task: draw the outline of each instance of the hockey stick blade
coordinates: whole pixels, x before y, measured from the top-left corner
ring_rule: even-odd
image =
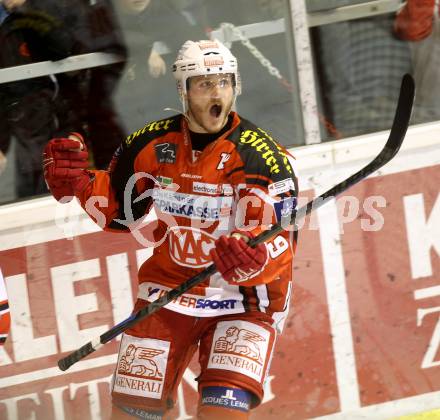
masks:
[[[329,200],[340,194],[377,170],[391,160],[396,154],[400,148],[408,127],[411,115],[415,92],[414,79],[407,73],[403,78],[396,112],[388,140],[382,150],[375,159],[359,171],[311,201],[293,214],[291,219],[290,224],[304,217],[324,204]],[[58,361],[59,368],[64,371],[83,358],[92,353],[127,329],[158,310],[200,283],[217,271],[215,265],[211,264],[206,269],[165,294],[160,298],[152,302],[115,326],[98,338],[90,342]],[[277,223],[270,229],[260,234],[249,242],[249,246],[254,246],[271,238],[284,229],[281,223]]]

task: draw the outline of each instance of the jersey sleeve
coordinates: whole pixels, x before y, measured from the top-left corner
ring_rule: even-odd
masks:
[[[91,181],[83,192],[77,195],[81,205],[91,218],[104,230],[119,232],[130,232],[130,226],[148,213],[152,205],[152,198],[148,191],[154,186],[154,178],[149,175],[154,169],[154,160],[143,158],[147,155],[154,156],[154,153],[148,153],[147,147],[152,143],[141,139],[134,141],[132,134],[117,149],[107,171],[98,170],[90,171]],[[138,164],[143,157],[142,165]]]
[[[263,271],[256,275],[252,280],[254,285],[269,283],[277,279],[282,272],[291,268],[297,240],[297,234],[290,222],[296,210],[298,191],[298,184],[295,169],[295,160],[286,149],[281,146],[264,130],[257,128],[241,131],[237,149],[243,162],[243,170],[237,172],[234,184],[238,186],[238,198],[236,222],[236,229],[249,231],[255,236],[271,227],[274,223],[280,223],[284,227],[282,232],[266,242],[268,253],[268,261]]]

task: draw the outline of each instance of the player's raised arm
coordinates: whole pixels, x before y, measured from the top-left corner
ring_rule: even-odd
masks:
[[[81,135],[77,133],[71,133],[67,138],[55,138],[49,141],[44,150],[43,161],[45,178],[49,189],[56,200],[62,203],[70,202],[73,197],[77,198],[81,205],[93,220],[105,230],[120,231],[129,231],[130,221],[135,221],[148,212],[151,206],[151,198],[135,203],[138,197],[154,183],[150,180],[137,179],[132,159],[127,158],[127,153],[123,143],[115,153],[114,157],[107,170],[93,170],[87,169],[89,165],[87,147]],[[127,222],[125,211],[131,215]],[[119,175],[123,170],[124,176]]]

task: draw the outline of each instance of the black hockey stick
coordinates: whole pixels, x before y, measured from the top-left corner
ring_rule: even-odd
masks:
[[[384,147],[374,160],[362,169],[326,192],[317,197],[301,208],[288,220],[289,224],[294,224],[296,220],[304,217],[312,211],[318,208],[334,197],[343,192],[383,166],[395,156],[401,146],[409,124],[414,98],[415,88],[413,78],[407,73],[403,78],[397,107],[392,127],[387,141]],[[115,326],[94,340],[90,342],[58,361],[59,368],[64,371],[74,364],[117,336],[144,318],[152,314],[203,281],[216,272],[216,265],[212,264],[204,270],[143,308]],[[262,233],[250,241],[249,245],[253,247],[271,238],[282,231],[286,226],[279,223],[272,226],[272,228]]]

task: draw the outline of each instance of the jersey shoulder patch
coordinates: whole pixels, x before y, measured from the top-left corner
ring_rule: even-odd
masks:
[[[180,126],[182,115],[177,115],[169,118],[157,121],[153,121],[148,123],[142,128],[134,132],[127,137],[124,142],[126,147],[128,148],[135,144],[140,143],[144,146],[151,141],[168,133],[172,132],[176,132],[180,130]]]
[[[125,190],[131,177],[135,174],[135,162],[139,155],[144,152],[147,147],[153,144],[155,140],[160,139],[170,133],[179,131],[182,117],[180,114],[166,119],[147,123],[143,128],[133,133],[125,139],[116,151],[109,166],[112,187],[115,192],[117,200],[121,203],[121,210],[125,199]],[[166,142],[161,147],[156,148],[156,155],[164,156],[167,162],[174,156],[172,146],[165,150]],[[144,203],[137,204],[132,207],[140,207],[139,214],[143,215],[145,211]],[[133,189],[132,196],[132,203],[136,202],[137,194]],[[150,167],[148,163],[144,168],[144,172],[150,172]],[[149,159],[150,164],[154,159]]]
[[[287,151],[282,146],[278,144],[268,132],[258,127],[245,119],[241,119],[241,125],[231,134],[230,139],[236,146],[237,151],[245,165],[245,172],[252,174],[260,174],[275,181],[283,179],[287,176],[293,176],[293,170],[287,157]]]

